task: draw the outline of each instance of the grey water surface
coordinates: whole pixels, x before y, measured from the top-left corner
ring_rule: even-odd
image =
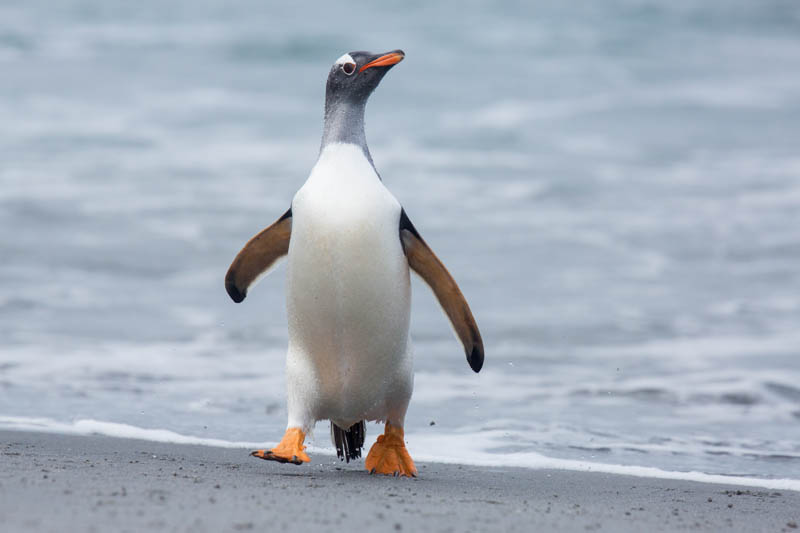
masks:
[[[325,77],[331,64],[346,50],[405,50],[407,59],[389,73],[367,107],[367,135],[377,168],[420,231],[458,280],[481,327],[486,347],[485,371],[473,375],[430,291],[415,281],[412,332],[416,347],[417,386],[407,420],[409,434],[464,435],[466,454],[536,452],[550,457],[762,477],[800,477],[800,4],[790,1],[427,2],[375,3],[312,2],[300,10],[266,2],[122,2],[26,0],[0,3],[0,416],[70,421],[92,419],[235,441],[277,440],[285,423],[283,360],[287,340],[282,267],[261,283],[240,306],[230,301],[223,288],[223,274],[244,241],[283,213],[315,162],[321,133]],[[324,446],[327,428],[319,426],[317,442]],[[446,456],[447,449],[418,451]]]

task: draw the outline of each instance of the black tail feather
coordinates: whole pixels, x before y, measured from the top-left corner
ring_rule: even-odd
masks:
[[[366,430],[365,425],[365,421],[358,422],[346,430],[342,429],[331,421],[331,437],[339,458],[348,462],[352,459],[354,460],[361,457],[361,450],[364,444]]]

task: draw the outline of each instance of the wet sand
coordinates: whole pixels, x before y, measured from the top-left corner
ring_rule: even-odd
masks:
[[[344,464],[333,457],[317,454],[309,466],[281,465],[249,457],[246,450],[170,444],[97,436],[90,437],[16,431],[0,431],[0,531],[350,531],[682,531],[800,531],[800,493],[599,473],[418,463],[420,477],[411,479],[372,476],[363,470],[363,462]]]

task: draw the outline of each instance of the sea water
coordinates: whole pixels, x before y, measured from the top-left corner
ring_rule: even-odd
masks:
[[[281,3],[37,1],[0,4],[0,426],[65,428],[91,420],[223,442],[276,442],[285,426],[285,268],[277,269],[236,306],[222,288],[225,270],[246,240],[285,212],[319,154],[325,78],[334,60],[347,50],[404,50],[408,57],[388,74],[367,108],[367,135],[376,167],[421,233],[454,275],[470,303],[486,343],[486,365],[474,375],[428,287],[415,280],[412,333],[416,349],[416,388],[406,421],[409,447],[414,456],[523,465],[533,457],[752,477],[800,479],[800,20],[800,5],[789,1],[661,1],[350,4],[320,1],[298,12]],[[327,448],[327,423],[319,423],[313,445]]]

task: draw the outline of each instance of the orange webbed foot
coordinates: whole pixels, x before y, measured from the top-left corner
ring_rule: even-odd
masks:
[[[372,473],[399,476],[416,477],[417,470],[405,446],[403,428],[386,423],[384,434],[380,436],[370,450],[365,462],[365,467]]]
[[[305,435],[301,429],[297,428],[289,428],[286,431],[280,443],[275,447],[270,450],[255,450],[249,455],[266,460],[276,461],[282,463],[291,463],[299,465],[305,462],[310,462],[309,456],[304,452],[305,448],[304,443]]]

